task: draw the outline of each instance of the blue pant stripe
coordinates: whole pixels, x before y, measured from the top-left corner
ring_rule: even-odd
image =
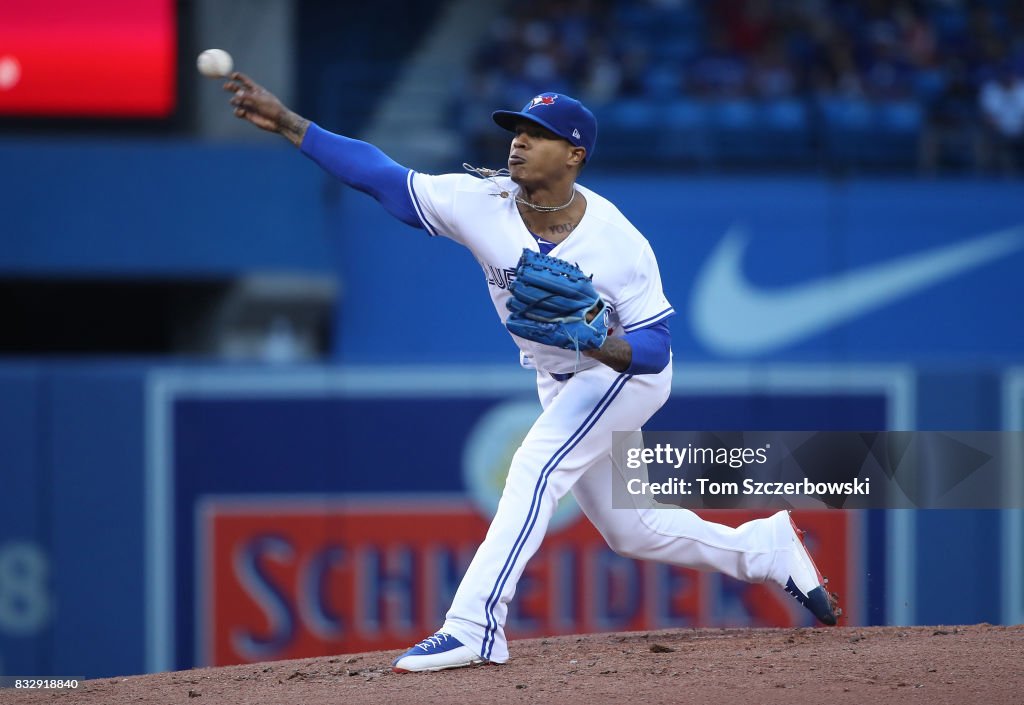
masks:
[[[539,515],[540,500],[547,483],[547,479],[561,461],[579,442],[607,409],[632,375],[622,374],[616,379],[579,427],[545,465],[538,479],[527,518],[499,575],[496,584],[485,605],[486,629],[480,656],[488,660],[496,636],[497,624],[492,612],[498,601],[501,593],[524,546],[526,538],[530,535]]]
[[[527,519],[514,544],[510,556],[504,564],[494,587],[485,604],[485,618],[486,628],[482,651],[489,653],[490,647],[488,643],[496,631],[497,626],[491,612],[500,594],[500,588],[503,583],[503,576],[510,566],[510,561],[518,545],[525,539],[524,535],[530,522],[530,518],[534,513],[539,504],[539,492],[543,484],[543,475],[551,461],[558,457],[590,421],[593,416],[605,402],[621,378],[616,379],[579,427],[555,453],[542,470],[538,480],[528,513]],[[487,657],[483,652],[482,657]]]

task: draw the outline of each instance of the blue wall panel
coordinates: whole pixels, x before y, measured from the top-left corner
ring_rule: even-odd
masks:
[[[324,230],[320,172],[316,166],[290,148],[217,147],[178,141],[135,143],[104,141],[30,141],[0,144],[0,159],[8,176],[0,179],[0,210],[4,215],[0,230],[0,272],[183,275],[238,273],[247,270],[285,270],[324,271],[331,267],[332,254]]]
[[[997,623],[1001,622],[1001,546],[1006,537],[1001,536],[1001,511],[968,511],[930,510],[917,512],[917,553],[915,622],[922,624],[970,624],[982,622]]]
[[[25,365],[0,367],[0,468],[0,542],[21,539],[35,539],[41,536],[41,529],[35,472],[39,462],[39,416],[41,412],[37,397],[38,371],[34,365]]]
[[[0,673],[42,673],[40,668],[48,662],[46,649],[54,618],[49,543],[49,507],[43,495],[47,464],[46,450],[42,442],[41,414],[45,411],[37,396],[42,373],[34,364],[0,366],[0,564],[0,589],[5,597],[0,612]],[[25,572],[25,560],[32,561],[35,567]]]
[[[141,639],[143,611],[143,510],[144,426],[142,374],[138,369],[77,367],[54,370],[50,378],[47,402],[51,410],[52,482],[50,486],[53,540],[54,587],[61,616],[54,628],[52,666],[54,673],[108,674],[113,667],[126,674],[143,670]],[[83,635],[89,635],[87,649],[83,649]]]

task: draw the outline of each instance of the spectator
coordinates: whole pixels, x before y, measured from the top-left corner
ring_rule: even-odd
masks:
[[[728,98],[743,95],[748,85],[749,69],[746,59],[733,49],[730,37],[724,28],[715,28],[707,47],[692,63],[688,71],[688,87],[693,94],[707,98]]]
[[[579,93],[582,100],[588,105],[601,106],[611,101],[623,92],[624,74],[622,61],[614,55],[608,42],[601,38],[595,38],[591,40],[588,53],[591,58],[585,66],[581,66],[573,74],[585,76],[582,89]]]
[[[934,29],[930,25],[926,17],[909,3],[903,3],[896,8],[894,15],[900,38],[900,42],[904,49],[906,59],[915,67],[919,69],[926,69],[934,65],[937,57],[937,41]]]
[[[787,59],[784,47],[780,41],[775,41],[764,47],[756,56],[751,67],[751,90],[756,97],[764,99],[773,99],[791,97],[797,93],[797,79],[791,63]]]
[[[898,41],[895,28],[892,24],[879,22],[873,26],[864,63],[859,72],[869,97],[876,100],[902,100],[911,96],[913,75],[912,67],[904,57],[904,46]]]
[[[1003,62],[997,71],[995,76],[983,84],[979,98],[986,138],[987,164],[1007,175],[1015,173],[1024,149],[1024,81],[1009,62]]]
[[[865,95],[864,81],[853,55],[852,47],[848,37],[840,33],[831,38],[822,49],[822,60],[815,78],[815,91],[821,95],[839,97],[849,99],[863,99]]]
[[[926,118],[919,145],[919,167],[923,175],[934,175],[946,167],[972,167],[979,171],[983,165],[983,146],[978,121],[977,92],[969,76],[968,68],[961,59],[951,59],[943,72],[947,80],[941,91],[927,106]]]
[[[520,0],[494,24],[473,67],[473,89],[495,94],[486,103],[515,106],[542,89],[589,96],[588,104],[607,105],[623,99],[655,106],[675,103],[682,95],[697,102],[741,100],[805,100],[807,105],[841,104],[853,115],[890,115],[883,108],[875,111],[866,103],[918,103],[926,116],[920,137],[908,128],[903,135],[911,144],[918,139],[918,167],[925,173],[995,162],[1004,172],[1014,168],[1021,157],[1020,79],[990,80],[991,67],[1007,59],[1024,75],[1024,2],[956,0]],[[899,156],[908,169],[913,167],[913,157]],[[902,116],[915,112],[913,106],[902,105]],[[453,97],[453,103],[465,100],[465,93]]]
[[[723,26],[729,37],[729,44],[736,51],[742,54],[753,54],[759,52],[770,40],[774,33],[772,8],[770,0],[716,0],[709,9],[713,9],[718,25]]]

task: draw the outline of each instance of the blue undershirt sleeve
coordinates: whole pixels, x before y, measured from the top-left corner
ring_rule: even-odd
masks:
[[[416,213],[407,185],[409,169],[395,162],[374,145],[326,131],[311,122],[301,144],[301,151],[329,173],[347,185],[372,196],[393,216],[407,224],[419,228],[423,227]]]
[[[631,363],[625,372],[632,375],[653,374],[659,373],[668,365],[670,358],[671,337],[667,322],[664,319],[652,325],[626,334],[622,337],[630,344],[632,351]]]

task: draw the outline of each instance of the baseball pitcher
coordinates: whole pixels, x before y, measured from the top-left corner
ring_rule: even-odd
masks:
[[[546,92],[531,99],[520,111],[495,111],[492,119],[511,134],[506,169],[492,170],[465,166],[468,172],[429,176],[399,165],[371,144],[334,134],[287,109],[277,98],[242,73],[233,73],[225,85],[236,116],[285,137],[334,177],[376,199],[394,217],[433,236],[449,237],[468,248],[483,268],[489,294],[500,319],[519,348],[521,365],[534,370],[543,410],[515,454],[496,514],[460,585],[441,628],[393,661],[395,672],[432,671],[509,660],[504,628],[508,607],[527,562],[539,548],[559,500],[570,491],[613,550],[625,556],[720,572],[747,582],[779,584],[825,624],[834,625],[840,610],[802,541],[802,535],[786,511],[733,528],[706,521],[685,509],[613,508],[613,484],[626,482],[612,459],[612,431],[638,431],[669,397],[672,372],[668,320],[675,312],[663,293],[659,268],[650,244],[611,202],[576,182],[582,168],[594,159],[598,124],[590,110],[570,96]]]

